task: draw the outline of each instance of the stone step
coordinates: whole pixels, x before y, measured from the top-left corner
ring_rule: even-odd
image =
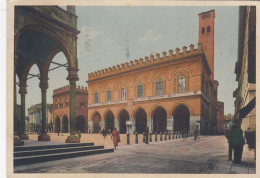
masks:
[[[36,146],[23,146],[19,147],[21,146],[14,147],[14,152],[23,151],[39,150],[47,149],[60,148],[70,147],[83,146],[92,146],[95,144],[93,143],[71,143],[73,144],[69,143],[65,143],[67,144],[52,145],[48,145]]]
[[[92,150],[88,150],[71,152],[49,154],[33,156],[20,157],[14,158],[14,166],[24,165],[28,164],[32,164],[42,162],[52,161],[56,160],[72,158],[76,157],[92,155],[97,154],[107,153],[114,152],[114,149],[96,149]]]
[[[70,147],[54,148],[48,149],[36,150],[22,151],[14,152],[14,156],[15,158],[20,157],[31,156],[38,155],[51,154],[58,153],[71,152],[87,150],[102,149],[104,149],[104,146],[84,146],[78,145],[74,147]]]

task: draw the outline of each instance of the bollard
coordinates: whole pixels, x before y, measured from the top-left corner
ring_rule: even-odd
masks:
[[[155,132],[155,142],[157,142],[157,132]]]
[[[174,130],[172,134],[172,139],[174,139],[174,132],[175,134]]]
[[[171,140],[171,133],[169,131],[169,135],[168,140]]]
[[[143,143],[145,143],[145,133],[143,133]]]
[[[150,133],[150,136],[149,141],[152,142],[152,133]]]
[[[135,143],[138,144],[138,133],[136,131],[135,138]]]
[[[165,132],[165,142],[167,139],[167,132]]]
[[[162,132],[160,132],[160,141],[162,141]]]
[[[179,140],[181,137],[181,132],[179,130],[178,135]]]
[[[127,137],[127,145],[130,145],[130,134],[128,132]]]

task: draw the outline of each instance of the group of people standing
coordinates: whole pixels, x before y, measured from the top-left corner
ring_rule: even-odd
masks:
[[[240,128],[238,123],[236,123],[231,127],[230,131],[227,131],[225,135],[228,141],[229,148],[228,153],[228,159],[231,160],[232,160],[232,148],[234,152],[234,158],[233,162],[236,163],[240,164],[241,163],[243,148],[244,143],[245,145],[245,141],[243,136],[243,132],[241,128]]]

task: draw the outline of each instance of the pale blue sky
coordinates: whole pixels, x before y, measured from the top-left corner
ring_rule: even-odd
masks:
[[[78,36],[79,81],[76,83],[79,85],[87,86],[86,82],[88,73],[101,69],[126,62],[128,61],[126,57],[126,40],[129,39],[130,60],[142,58],[148,56],[152,53],[157,53],[167,52],[171,49],[180,48],[192,44],[197,45],[198,41],[198,29],[199,21],[198,14],[215,8],[215,80],[219,80],[219,89],[218,100],[225,102],[225,114],[230,113],[234,114],[234,103],[233,92],[237,86],[235,79],[234,68],[237,59],[238,25],[238,7],[175,7],[171,6],[167,7],[151,7],[145,6],[141,7],[133,6],[131,7],[77,7],[76,12],[78,16],[78,28],[81,32]],[[68,74],[65,68],[61,68],[50,72],[49,87],[47,95],[47,102],[52,104],[52,93],[53,89],[70,84],[66,79]],[[34,104],[41,102],[41,93],[39,87],[39,80],[35,78],[28,80],[28,93],[26,96],[26,109]],[[54,57],[54,62],[66,63],[66,59],[61,52]],[[30,73],[38,73],[36,66],[33,66]],[[18,97],[18,103],[20,103],[20,97]]]

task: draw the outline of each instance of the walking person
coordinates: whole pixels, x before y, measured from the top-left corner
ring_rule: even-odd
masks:
[[[230,130],[226,130],[225,137],[227,138],[228,142],[228,149],[229,147],[228,152],[228,160],[232,160],[232,144],[230,140]]]
[[[145,143],[148,144],[148,139],[149,131],[149,127],[146,127],[145,132]]]
[[[232,147],[234,151],[234,161],[232,162],[240,164],[241,162],[242,154],[243,150],[243,146],[245,143],[243,136],[243,132],[241,128],[239,127],[239,123],[235,123],[232,127],[230,131],[230,141],[232,145]]]
[[[118,130],[117,132],[117,128],[114,128],[113,132],[112,130],[112,134],[114,146],[115,150],[118,145],[119,139],[120,141],[120,136]]]
[[[60,127],[58,127],[57,131],[58,133],[58,137],[60,133]]]
[[[198,129],[195,129],[194,134],[194,140],[196,141],[198,134]]]

